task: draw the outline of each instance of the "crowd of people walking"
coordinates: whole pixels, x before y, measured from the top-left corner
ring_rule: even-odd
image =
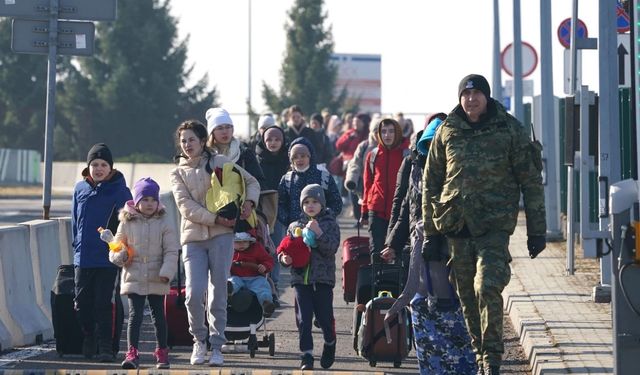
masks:
[[[405,288],[385,317],[388,323],[406,306],[410,307],[421,374],[499,374],[502,354],[502,291],[509,281],[509,238],[515,228],[521,194],[524,202],[529,240],[527,244],[532,258],[544,249],[546,233],[539,144],[531,141],[525,128],[491,97],[488,81],[478,74],[462,78],[458,88],[458,102],[450,113],[431,114],[419,129],[400,112],[392,116],[363,113],[331,114],[327,109],[308,115],[296,104],[277,115],[262,114],[255,132],[246,143],[234,136],[234,121],[224,108],[211,108],[203,114],[206,121],[185,120],[175,130],[176,166],[171,173],[171,189],[182,220],[178,231],[169,224],[159,201],[159,185],[149,177],[135,182],[131,194],[106,144],[96,144],[89,150],[83,180],[75,186],[72,217],[76,291],[75,305],[84,335],[83,355],[113,362],[111,302],[115,287],[129,298],[128,344],[122,367],[135,370],[139,364],[139,334],[145,300],[149,303],[156,336],[155,356],[158,368],[169,368],[166,312],[162,303],[181,258],[185,272],[185,300],[190,334],[194,337],[190,363],[223,366],[228,299],[243,287],[254,291],[266,317],[279,307],[280,271],[289,267],[294,294],[302,370],[315,368],[312,332],[314,318],[322,332],[321,368],[330,368],[335,360],[336,337],[333,310],[336,257],[340,243],[339,215],[352,215],[356,225],[368,228],[371,252],[384,262],[401,264],[409,274]],[[116,234],[116,241],[133,251],[109,252],[95,230],[104,226]]]

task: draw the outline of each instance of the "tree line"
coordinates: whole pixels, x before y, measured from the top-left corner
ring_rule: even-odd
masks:
[[[85,159],[87,146],[97,142],[106,142],[121,161],[152,162],[166,162],[173,155],[174,147],[171,135],[179,121],[190,118],[202,119],[207,108],[218,105],[216,87],[211,88],[206,74],[189,86],[193,68],[186,63],[189,38],[178,39],[177,19],[170,14],[171,0],[119,0],[116,21],[96,23],[96,32],[94,56],[81,58],[62,56],[57,57],[57,72],[56,121],[54,135],[54,160],[80,160]],[[287,47],[281,70],[280,93],[263,83],[263,97],[267,106],[275,113],[296,102],[310,111],[327,107],[335,113],[341,110],[346,97],[346,89],[334,96],[336,69],[330,62],[333,46],[331,29],[324,26],[327,17],[322,0],[296,0],[289,12],[285,30],[287,34]],[[47,59],[41,55],[16,54],[11,51],[11,19],[0,19],[0,147],[44,150],[44,137]]]

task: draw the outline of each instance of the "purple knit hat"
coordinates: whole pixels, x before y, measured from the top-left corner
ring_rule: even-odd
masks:
[[[142,178],[136,182],[133,189],[134,191],[134,205],[136,205],[145,197],[151,197],[159,202],[159,186],[152,178],[146,177],[147,178]]]

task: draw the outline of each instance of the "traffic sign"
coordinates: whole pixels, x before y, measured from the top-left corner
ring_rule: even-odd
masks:
[[[561,22],[557,30],[557,34],[560,44],[566,48],[570,48],[571,32],[571,18],[567,18]],[[588,31],[586,25],[582,20],[578,19],[576,33],[578,39],[586,39],[588,36]]]
[[[13,19],[12,26],[12,42],[11,47],[14,52],[32,54],[42,54],[47,55],[49,50],[49,21],[35,20]],[[95,33],[95,27],[94,22],[58,21],[58,35],[57,54],[62,55],[66,55],[89,56],[93,54],[94,39]]]
[[[532,74],[536,69],[538,62],[538,56],[534,47],[530,44],[523,41],[522,44],[522,77],[526,77]],[[501,53],[501,64],[502,68],[508,75],[513,76],[513,43],[511,43],[505,47]]]
[[[623,6],[619,1],[616,6],[617,29],[617,32],[621,34],[630,31],[631,25],[630,18]]]
[[[618,83],[619,87],[631,87],[631,77],[630,34],[626,33],[627,34],[618,34],[617,37],[618,47],[617,45],[618,63]]]
[[[58,18],[68,20],[84,20],[107,21],[112,21],[116,19],[116,10],[117,0],[60,0]],[[4,16],[33,19],[48,19],[50,15],[49,12],[49,0],[0,0],[0,17]]]

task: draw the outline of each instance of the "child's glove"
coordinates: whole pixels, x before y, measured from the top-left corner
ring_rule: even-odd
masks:
[[[123,250],[117,252],[113,251],[109,251],[109,258],[110,262],[119,267],[121,267],[125,265],[125,264],[129,259],[128,253],[125,249],[121,249]]]
[[[315,247],[317,246],[316,237],[316,233],[311,230],[310,229],[305,227],[302,231],[302,235],[304,243],[310,247]]]

